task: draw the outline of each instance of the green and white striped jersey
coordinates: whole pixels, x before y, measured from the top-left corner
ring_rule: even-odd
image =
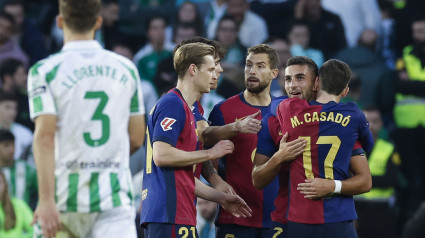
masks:
[[[8,185],[9,195],[14,197],[25,201],[29,205],[35,202],[31,200],[37,199],[37,180],[36,171],[28,162],[20,160],[15,160],[13,167],[3,167],[2,170],[5,175]]]
[[[73,41],[65,44],[61,51],[35,64],[29,71],[28,87],[30,104],[30,114],[32,119],[44,114],[52,114],[57,116],[57,128],[55,138],[55,158],[56,194],[57,204],[60,211],[92,212],[105,210],[132,202],[132,184],[129,166],[129,142],[128,127],[129,117],[133,115],[143,115],[145,112],[137,69],[132,62],[123,57],[104,49],[95,41]]]

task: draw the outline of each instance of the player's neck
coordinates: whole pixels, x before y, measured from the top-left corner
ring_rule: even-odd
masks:
[[[271,98],[269,90],[266,89],[259,93],[252,93],[247,90],[244,91],[243,95],[245,100],[250,104],[256,106],[268,106],[271,102]]]
[[[201,93],[200,93],[195,90],[194,89],[192,84],[186,83],[184,81],[178,80],[177,86],[176,87],[181,93],[184,99],[189,106],[190,107],[194,104],[196,100],[197,100],[201,97]]]
[[[86,33],[77,33],[73,32],[68,29],[64,28],[64,44],[65,44],[72,41],[79,41],[90,40],[94,40],[94,31],[90,31]]]
[[[339,103],[340,99],[341,99],[341,95],[337,95],[339,96],[329,94],[326,92],[322,90],[321,89],[318,93],[316,100],[316,101],[320,103],[325,104],[331,101],[335,101],[335,102]]]

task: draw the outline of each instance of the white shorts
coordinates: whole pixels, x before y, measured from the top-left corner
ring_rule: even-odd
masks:
[[[134,207],[128,206],[121,206],[106,211],[93,213],[80,213],[72,212],[60,213],[60,218],[62,225],[61,231],[56,234],[56,238],[103,238],[108,237],[115,238],[113,237],[126,238],[137,238],[135,223],[135,211]],[[34,227],[33,237],[35,238],[42,237],[40,227],[37,223]]]

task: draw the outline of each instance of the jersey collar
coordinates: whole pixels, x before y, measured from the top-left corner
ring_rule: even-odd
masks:
[[[83,50],[92,49],[102,49],[102,47],[97,41],[93,40],[84,40],[82,41],[72,41],[68,42],[64,45],[62,49],[63,51],[74,50],[80,50],[85,49]]]

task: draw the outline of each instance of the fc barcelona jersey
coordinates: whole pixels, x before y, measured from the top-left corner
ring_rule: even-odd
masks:
[[[146,144],[147,148],[146,163],[144,171],[142,194],[141,225],[151,222],[190,225],[196,225],[195,192],[194,194],[195,184],[193,170],[193,166],[179,167],[157,167],[153,161],[152,148],[155,141],[165,142],[178,149],[186,151],[195,151],[197,146],[196,123],[192,111],[186,103],[178,89],[173,89],[161,98],[156,105],[151,111],[148,120],[148,124]]]
[[[307,141],[305,151],[290,163],[290,182],[288,220],[294,222],[310,224],[318,224],[347,221],[357,219],[352,196],[336,196],[329,199],[311,200],[305,198],[297,189],[297,185],[306,179],[323,178],[334,180],[344,180],[350,178],[349,169],[350,159],[357,140],[361,141],[364,151],[369,152],[373,146],[373,139],[368,127],[368,124],[364,115],[354,103],[337,103],[332,101],[326,104],[322,104],[315,101],[308,103],[304,100],[298,99],[288,99],[283,101],[278,105],[277,114],[283,133],[288,132],[288,142],[301,137]]]
[[[234,224],[259,228],[264,227],[268,228],[271,227],[271,221],[270,214],[274,209],[273,202],[277,194],[278,184],[277,179],[263,190],[257,190],[253,185],[251,176],[253,165],[253,159],[255,155],[257,146],[257,134],[244,134],[240,133],[230,139],[234,144],[234,152],[220,159],[219,168],[219,174],[226,182],[230,184],[238,195],[241,196],[252,210],[252,217],[248,218],[237,218],[223,209],[220,209],[217,222],[220,224]],[[244,118],[261,110],[261,115],[256,118],[261,120],[261,116],[269,114],[270,110],[270,106],[253,106],[246,102],[242,92],[216,105],[210,114],[209,119],[213,126],[220,126],[244,119]]]

